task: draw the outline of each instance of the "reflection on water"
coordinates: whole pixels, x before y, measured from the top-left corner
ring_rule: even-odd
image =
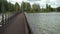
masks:
[[[35,34],[60,34],[60,13],[25,13],[25,14],[27,18],[28,22],[30,25],[34,33]]]

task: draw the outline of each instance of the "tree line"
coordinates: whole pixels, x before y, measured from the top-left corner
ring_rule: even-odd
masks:
[[[40,13],[38,12],[60,12],[60,7],[54,8],[51,7],[51,5],[46,4],[46,8],[41,8],[39,4],[33,4],[31,7],[30,3],[26,2],[22,2],[20,6],[17,2],[14,4],[10,3],[12,2],[7,2],[7,0],[0,0],[0,13],[4,12],[2,13],[11,12],[17,12],[21,11],[28,12],[34,12],[32,13],[36,12]]]

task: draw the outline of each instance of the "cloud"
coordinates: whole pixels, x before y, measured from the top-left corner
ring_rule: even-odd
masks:
[[[23,3],[21,2],[25,0],[7,0],[7,1],[13,3],[14,5],[17,1],[19,4]]]
[[[31,5],[35,3],[40,5],[41,7],[45,7],[47,3],[48,4],[52,6],[52,7],[56,7],[60,6],[60,0],[8,0],[9,2],[13,3],[18,2],[20,5],[22,2],[22,1],[26,2],[30,2]]]
[[[59,6],[60,6],[60,0],[51,0],[47,3],[50,5],[55,8]]]
[[[39,0],[27,0],[32,2],[37,1],[41,1]]]
[[[40,4],[40,6],[45,8],[46,4],[52,5],[50,6],[54,8],[55,8],[59,6],[60,6],[60,0],[43,0],[39,1],[35,1],[35,3]]]

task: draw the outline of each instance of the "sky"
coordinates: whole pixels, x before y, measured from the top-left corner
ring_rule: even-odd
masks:
[[[21,1],[28,2],[31,4],[31,5],[35,3],[40,5],[41,8],[45,8],[46,7],[46,3],[47,4],[51,5],[51,7],[55,8],[59,6],[60,6],[60,0],[8,0],[6,1],[13,3],[14,5],[16,1],[17,2],[20,4],[23,2]]]

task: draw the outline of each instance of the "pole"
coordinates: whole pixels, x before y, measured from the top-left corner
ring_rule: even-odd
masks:
[[[4,25],[4,12],[3,14],[4,10],[4,7],[3,0],[2,1],[2,9],[1,7],[2,15],[2,25]]]

